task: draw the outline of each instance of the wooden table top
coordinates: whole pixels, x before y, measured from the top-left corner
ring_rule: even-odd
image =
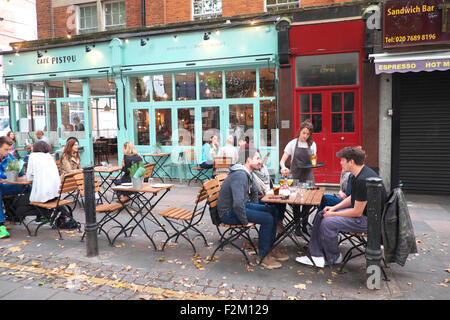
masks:
[[[157,157],[161,157],[166,156],[171,154],[169,153],[144,153],[146,154],[142,154],[142,156],[148,156]]]
[[[131,183],[126,183],[121,185],[113,187],[110,189],[117,191],[139,192],[146,192],[157,193],[161,191],[162,190],[170,189],[175,185],[173,184],[169,184],[147,183],[143,183],[143,187],[139,189],[135,189],[133,188]]]
[[[121,170],[123,168],[118,166],[113,166],[109,168],[107,167],[101,166],[98,166],[94,167],[94,169],[95,172],[104,173],[110,173]]]
[[[25,174],[24,176],[19,177],[18,176],[17,181],[9,181],[5,179],[0,179],[0,183],[9,184],[26,185],[31,185],[32,183],[32,181],[30,181],[26,180]]]
[[[261,199],[263,202],[272,203],[286,203],[294,205],[310,205],[315,206],[319,206],[325,191],[325,187],[321,187],[323,188],[312,190],[305,190],[303,199],[305,200],[301,201],[300,191],[295,194],[291,194],[288,199],[284,200],[281,199],[281,195],[277,196],[273,195],[273,189]]]

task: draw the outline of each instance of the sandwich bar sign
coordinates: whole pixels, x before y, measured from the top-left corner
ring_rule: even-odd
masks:
[[[414,0],[389,0],[384,2],[383,9],[383,47],[388,48],[403,47],[428,44],[448,43],[450,40],[450,0],[428,0],[424,1]]]

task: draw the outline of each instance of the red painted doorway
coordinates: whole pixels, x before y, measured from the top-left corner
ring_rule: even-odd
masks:
[[[335,156],[337,152],[346,146],[360,145],[360,112],[359,85],[352,88],[348,87],[339,88],[339,87],[315,89],[296,89],[295,98],[295,106],[294,121],[295,125],[294,132],[298,131],[301,122],[307,119],[311,120],[314,126],[314,130],[313,139],[317,146],[317,150],[318,162],[324,162],[326,166],[314,170],[314,175],[316,182],[323,183],[339,183],[341,168],[339,159]]]

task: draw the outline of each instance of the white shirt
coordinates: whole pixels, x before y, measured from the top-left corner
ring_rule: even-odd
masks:
[[[44,135],[39,139],[36,140],[41,141],[43,141],[50,145],[50,143],[49,138]]]
[[[307,142],[300,142],[297,137],[296,139],[291,140],[286,146],[284,150],[284,152],[288,154],[292,157],[294,156],[295,150],[295,149],[297,145],[296,143],[298,142],[298,147],[303,148],[308,148],[308,146]],[[315,142],[313,142],[311,146],[311,152],[317,155],[317,148]]]
[[[232,165],[233,164],[237,163],[238,159],[238,152],[236,148],[233,146],[228,144],[223,147],[219,149],[218,156],[220,156],[231,157],[232,161]]]
[[[27,181],[33,181],[32,190],[30,196],[30,202],[45,202],[58,196],[61,182],[57,166],[54,159],[50,153],[32,152],[29,157],[26,175]]]

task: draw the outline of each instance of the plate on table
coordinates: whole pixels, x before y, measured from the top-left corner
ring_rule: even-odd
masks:
[[[152,184],[151,187],[158,188],[163,188],[169,186],[169,184],[166,184],[159,183],[155,184]]]
[[[129,187],[127,186],[132,186],[132,185],[131,181],[130,183],[123,183],[119,186]]]

